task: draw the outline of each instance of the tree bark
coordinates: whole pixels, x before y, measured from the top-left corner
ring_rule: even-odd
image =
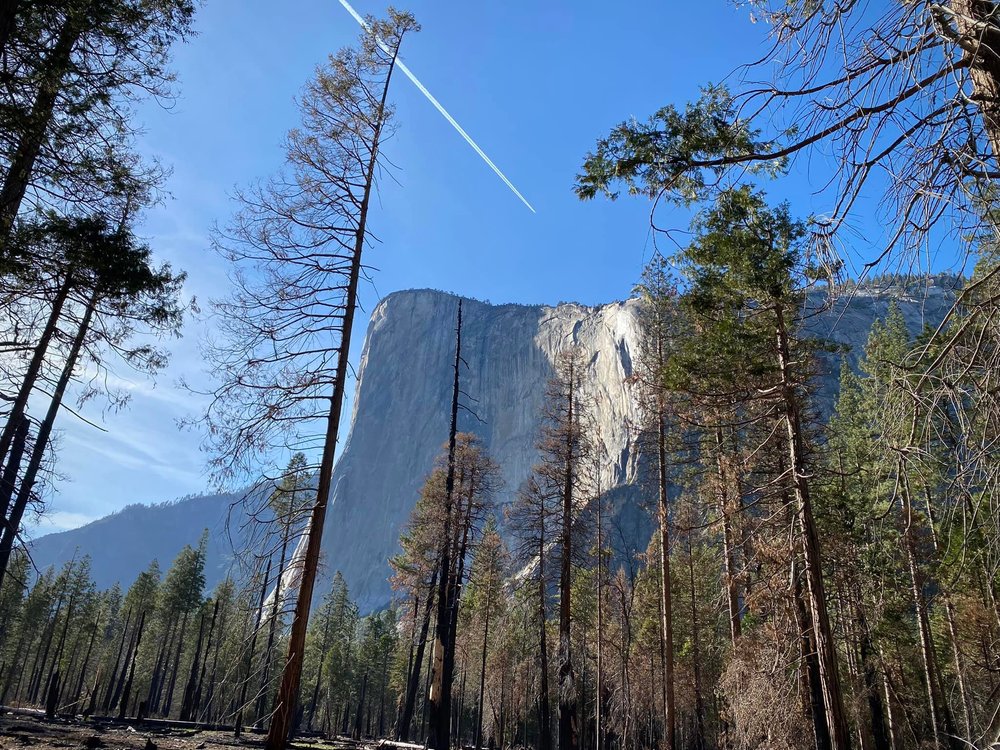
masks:
[[[239,703],[234,723],[234,737],[241,737],[243,713],[246,706],[246,695],[248,686],[253,669],[253,661],[257,637],[263,614],[271,566],[269,559],[262,585],[253,631],[251,635],[248,654],[244,662],[243,680],[241,686]]]
[[[832,750],[849,750],[850,736],[841,691],[836,650],[829,618],[821,564],[820,550],[810,497],[799,407],[792,373],[788,333],[781,304],[775,304],[775,326],[783,415],[786,426],[792,485],[797,508],[797,517],[805,566],[807,589],[812,619],[814,643],[817,654],[827,723],[830,730]]]
[[[319,695],[319,691],[322,683],[323,669],[329,643],[330,618],[328,617],[324,625],[323,636],[320,651],[320,655],[317,673],[316,681],[311,699],[309,713],[306,726],[311,731]]]
[[[17,532],[17,526],[10,524],[7,514],[10,500],[17,483],[17,476],[20,470],[26,446],[29,430],[29,422],[28,417],[22,414],[12,421],[16,422],[14,433],[13,444],[0,478],[0,542],[7,534],[14,536]],[[0,570],[0,584],[1,586],[6,572],[6,564]]]
[[[483,635],[481,652],[480,677],[479,682],[477,720],[474,741],[474,750],[480,750],[481,743],[485,689],[485,680],[490,620],[491,601],[488,597],[492,591],[494,570],[491,562],[490,574],[487,583],[487,598],[485,610]]]
[[[45,57],[38,93],[16,147],[0,191],[0,247],[5,246],[12,230],[48,129],[53,117],[56,101],[74,49],[84,30],[83,18],[87,12],[89,3],[71,4],[52,51]]]
[[[546,627],[546,589],[544,571],[545,539],[544,530],[544,507],[540,512],[540,522],[541,526],[539,535],[538,554],[539,637],[540,655],[539,736],[539,750],[552,750],[552,736],[548,673],[548,653]]]
[[[118,676],[118,672],[131,618],[131,605],[126,613],[126,619],[123,628],[112,672],[109,679],[108,685],[105,691],[105,696],[102,705],[102,710],[106,713],[109,709],[113,688]]]
[[[0,0],[0,58],[5,52],[16,25],[16,17],[22,0]]]
[[[256,712],[258,722],[263,715],[265,704],[269,693],[268,684],[270,677],[270,667],[274,647],[281,596],[281,588],[291,530],[291,519],[288,518],[283,533],[282,544],[279,556],[279,563],[278,570],[275,580],[274,598],[270,615],[268,638],[264,653],[264,662]]]
[[[661,633],[663,653],[663,660],[664,746],[665,750],[674,750],[676,737],[675,679],[674,672],[673,626],[669,547],[670,542],[669,529],[669,520],[666,442],[666,429],[664,417],[664,407],[661,400],[657,422],[657,432],[659,515],[660,546],[659,554],[661,594]]]
[[[573,494],[576,470],[574,452],[574,444],[576,429],[575,380],[577,376],[574,363],[571,359],[569,366],[566,433],[565,438],[565,463],[563,470],[561,539],[559,622],[559,681],[558,685],[559,707],[559,750],[577,750],[579,745],[579,735],[575,678],[572,656],[571,623],[571,570],[573,549],[572,536],[573,508]]]
[[[428,698],[429,716],[429,728],[428,747],[434,750],[450,750],[451,708],[451,690],[453,675],[453,603],[454,584],[451,579],[452,567],[451,556],[455,477],[455,458],[460,385],[462,310],[462,300],[458,305],[455,353],[448,450],[444,516],[438,587],[438,606],[436,631],[432,654],[433,658],[432,681]]]
[[[603,499],[601,489],[599,472],[597,472],[597,556],[597,628],[596,662],[595,689],[595,750],[602,750],[603,740],[603,724],[602,720],[604,695],[603,672],[603,643],[604,639],[603,622],[604,597],[603,588],[603,561],[604,557],[603,542]]]
[[[214,601],[213,612],[205,645],[205,653],[202,659],[201,668],[196,689],[194,695],[190,715],[192,720],[196,720],[199,713],[202,700],[204,682],[207,670],[209,655],[215,634],[216,623],[219,606],[218,598]]]
[[[952,18],[943,20],[948,24],[953,20],[968,62],[972,87],[971,98],[977,105],[982,115],[985,134],[995,158],[1000,160],[1000,22],[997,17],[996,4],[989,0],[950,0],[948,5],[953,14]]]
[[[17,530],[24,512],[28,504],[40,468],[53,426],[68,384],[74,370],[96,306],[98,297],[96,290],[91,296],[71,346],[45,416],[39,428],[33,449],[8,520],[8,532],[0,542],[0,585],[6,571]]]
[[[179,718],[180,721],[190,721],[194,709],[194,696],[197,685],[197,680],[200,664],[201,651],[203,642],[205,622],[205,613],[203,612],[200,619],[198,637],[196,641],[196,646],[189,673],[189,677],[184,690]]]
[[[705,712],[702,686],[700,636],[697,610],[693,552],[690,536],[691,531],[687,531],[687,538],[688,577],[691,592],[690,607],[690,612],[692,627],[692,654],[695,702],[695,727],[694,746],[695,750],[702,750],[706,747],[705,724]]]
[[[10,409],[3,430],[0,434],[0,460],[4,460],[23,425],[27,423],[26,410],[29,397],[36,383],[47,354],[50,343],[57,330],[57,325],[72,285],[72,274],[68,272],[53,301],[48,318],[33,352],[26,371]],[[11,499],[14,494],[19,459],[12,458],[6,463],[0,487],[0,519],[6,519]],[[0,533],[6,533],[6,524],[4,529],[0,529]]]
[[[121,698],[128,675],[128,671],[133,657],[134,651],[137,647],[138,635],[141,632],[140,627],[144,622],[145,618],[145,611],[141,611],[138,622],[129,638],[128,647],[124,661],[122,665],[122,670],[114,689],[113,693],[110,692],[112,686],[109,682],[109,697],[104,708],[104,712],[113,711]]]
[[[799,565],[800,545],[792,534],[789,539],[790,595],[799,634],[800,676],[800,688],[806,701],[806,707],[813,729],[814,742],[816,750],[829,750],[832,742],[827,716],[818,656],[814,638],[814,627],[803,594]],[[791,530],[796,524],[795,505],[786,488],[782,488],[782,500],[787,510],[786,522]],[[788,470],[783,457],[778,455],[778,471],[783,475]]]
[[[168,685],[162,712],[165,718],[169,718],[170,712],[172,708],[173,697],[175,689],[183,651],[184,639],[188,617],[188,612],[183,612],[182,621],[180,633],[177,642],[176,652],[173,661],[173,667]]]
[[[939,744],[945,744],[955,750],[960,750],[964,745],[958,737],[954,719],[942,689],[936,658],[934,641],[930,621],[929,607],[924,590],[925,580],[918,561],[915,537],[915,520],[908,486],[904,486],[901,493],[903,546],[907,557],[911,588],[917,619],[923,678],[935,742]],[[907,466],[901,457],[897,462],[898,472],[906,472]],[[906,485],[905,474],[899,474],[902,482]]]
[[[119,719],[124,719],[133,682],[136,660],[145,624],[145,612],[143,612],[140,617],[135,641],[135,645],[129,660],[126,672],[127,677],[124,685],[120,707]]]
[[[93,626],[87,649],[79,674],[77,685],[73,695],[72,705],[75,707],[80,702],[83,692],[83,687],[92,652],[93,646],[96,639],[96,635],[100,627],[100,616],[99,614]]]
[[[345,300],[340,345],[338,351],[334,390],[331,398],[317,489],[317,498],[306,532],[308,536],[300,585],[289,638],[288,654],[265,744],[267,750],[284,750],[291,732],[300,685],[302,665],[312,597],[319,565],[320,548],[332,482],[333,467],[348,373],[348,360],[355,313],[363,250],[367,234],[367,217],[384,122],[389,87],[398,51],[397,47],[388,69],[380,101],[379,119],[375,127],[360,209]]]
[[[722,518],[723,536],[723,556],[725,583],[725,592],[729,617],[731,644],[735,647],[741,635],[742,625],[737,582],[736,565],[734,555],[734,534],[732,528],[725,461],[725,446],[722,428],[716,427],[716,468],[719,485],[718,494],[719,512]]]
[[[420,685],[420,678],[433,606],[438,570],[435,566],[428,588],[428,591],[424,607],[424,614],[414,660],[414,666],[407,685],[404,707],[397,732],[397,740],[408,740],[416,703],[417,692]]]

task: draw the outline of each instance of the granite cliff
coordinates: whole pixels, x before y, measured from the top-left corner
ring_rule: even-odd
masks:
[[[358,382],[349,435],[335,471],[332,501],[323,546],[326,572],[341,571],[363,611],[380,607],[390,600],[387,559],[398,551],[397,539],[426,476],[446,440],[458,297],[435,290],[395,292],[381,301],[373,311],[358,370]],[[638,349],[638,303],[634,300],[592,307],[575,304],[549,306],[499,305],[463,300],[463,405],[459,429],[477,433],[503,470],[505,486],[498,501],[509,501],[533,465],[544,388],[558,353],[575,344],[585,351],[587,392],[595,406],[596,441],[603,458],[602,486],[609,488],[623,534],[634,549],[644,548],[649,533],[640,510],[639,459],[635,445],[637,416],[627,383]],[[155,554],[165,567],[185,543],[195,543],[205,527],[218,532],[231,497],[212,496],[147,508],[134,507],[76,530],[41,537],[31,551],[39,567],[62,562],[74,554],[90,554],[97,585],[128,584]],[[950,290],[932,284],[919,290],[896,288],[883,292],[861,289],[809,318],[809,332],[842,345],[852,361],[863,344],[873,321],[884,315],[892,298],[898,302],[912,330],[940,321],[953,300]],[[822,363],[820,409],[828,411],[835,395],[839,357],[827,356]],[[218,537],[210,543],[207,577],[210,586],[223,575],[231,555]],[[124,549],[111,540],[144,536],[155,527],[157,544]],[[159,519],[177,519],[165,527]]]

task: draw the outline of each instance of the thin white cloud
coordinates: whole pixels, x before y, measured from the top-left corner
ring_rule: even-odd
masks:
[[[441,104],[416,77],[400,58],[396,57],[396,65],[411,81],[494,172],[519,199],[534,213],[537,212],[513,184],[470,136]],[[364,29],[369,30],[366,22],[346,0],[338,0],[341,4]],[[376,39],[379,45],[386,53],[391,54],[387,46],[380,39]]]
[[[31,534],[35,536],[78,528],[95,520],[93,516],[81,513],[63,511],[49,512],[41,517],[37,525],[31,529]]]

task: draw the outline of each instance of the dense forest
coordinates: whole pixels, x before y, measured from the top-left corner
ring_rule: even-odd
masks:
[[[167,720],[222,729],[277,750],[294,741],[336,737],[343,747],[376,740],[448,750],[453,747],[582,750],[813,748],[817,750],[1000,747],[1000,466],[997,459],[1000,247],[992,202],[1000,142],[1000,10],[993,2],[746,2],[775,45],[752,69],[774,82],[705,88],[698,101],[621,123],[585,155],[574,188],[581,199],[649,198],[657,249],[635,285],[641,344],[626,386],[642,417],[636,441],[651,539],[636,556],[615,521],[587,378],[587,352],[567,344],[545,388],[535,467],[502,503],[502,471],[476,433],[459,431],[460,413],[474,414],[477,396],[464,383],[462,303],[455,314],[447,433],[388,568],[395,596],[391,608],[362,613],[339,573],[325,569],[320,553],[350,372],[352,333],[374,241],[371,206],[394,167],[384,147],[397,126],[391,96],[405,42],[420,26],[403,10],[364,20],[360,40],[320,65],[297,99],[301,123],[285,139],[281,169],[236,193],[234,214],[212,233],[212,250],[230,268],[230,288],[208,303],[217,326],[202,353],[215,378],[190,426],[201,431],[219,485],[246,488],[230,575],[211,591],[205,585],[206,534],[173,559],[122,574],[132,585],[98,591],[84,551],[60,569],[35,570],[24,529],[61,475],[55,419],[92,398],[120,408],[129,394],[114,387],[116,371],[156,374],[189,309],[182,273],[161,262],[137,232],[142,213],[161,197],[165,169],[139,156],[133,102],[174,95],[170,50],[189,36],[196,9],[188,0],[12,0],[0,3],[0,366],[3,427],[0,436],[0,706],[35,710],[51,720]],[[938,241],[958,248],[963,272],[945,275],[957,301],[941,325],[913,331],[893,305],[854,358],[806,329],[816,303],[877,284],[917,295],[926,277],[895,272]],[[766,194],[798,155],[822,148],[836,163],[833,210],[806,218]],[[854,206],[867,190],[882,190],[888,239],[852,277],[838,252]],[[817,403],[821,362],[844,361],[832,414]],[[691,221],[682,233],[674,223],[679,210]]]

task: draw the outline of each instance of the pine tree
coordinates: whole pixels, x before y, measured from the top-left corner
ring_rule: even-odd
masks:
[[[217,345],[208,354],[220,380],[205,418],[217,473],[225,479],[255,471],[255,461],[272,449],[301,445],[304,432],[323,424],[322,453],[318,463],[317,496],[308,524],[302,570],[285,663],[266,744],[273,750],[284,748],[294,726],[309,617],[349,371],[350,348],[366,243],[370,242],[369,207],[384,160],[381,147],[393,128],[388,93],[403,36],[419,27],[411,15],[390,9],[388,21],[368,20],[359,45],[334,54],[307,85],[300,102],[301,126],[290,132],[286,141],[286,171],[238,196],[241,207],[228,229],[215,235],[216,248],[233,264],[235,292],[215,306],[224,325]],[[335,342],[317,351],[316,340]]]
[[[832,749],[849,748],[850,740],[841,688],[836,647],[831,626],[809,477],[812,473],[806,443],[803,391],[808,379],[808,354],[795,339],[803,288],[811,272],[801,261],[801,245],[806,232],[802,224],[792,219],[786,205],[770,210],[761,195],[743,187],[722,194],[714,206],[698,217],[694,242],[680,254],[691,284],[684,301],[697,321],[699,336],[689,339],[681,368],[733,391],[762,382],[770,407],[763,418],[778,420],[774,427],[784,433],[784,477],[795,506],[794,515],[799,532],[813,642],[817,655],[820,694],[813,701],[822,707]],[[817,731],[824,734],[818,716]]]
[[[0,248],[5,250],[25,198],[33,210],[60,204],[70,213],[97,208],[116,213],[126,195],[137,195],[156,187],[164,175],[156,165],[141,165],[134,152],[137,129],[130,104],[144,96],[170,98],[174,78],[168,66],[172,46],[190,36],[195,4],[189,0],[105,0],[71,0],[60,3],[18,1],[0,6],[0,44],[3,48],[7,81],[2,93],[4,142],[0,155],[6,171],[0,189]]]
[[[477,750],[481,747],[488,657],[490,645],[490,627],[502,613],[505,595],[503,585],[509,563],[507,551],[494,518],[490,516],[483,531],[482,538],[475,551],[471,566],[469,588],[467,595],[469,611],[473,613],[472,621],[482,620],[482,637],[480,647],[479,684],[476,705],[476,719],[473,744]]]

